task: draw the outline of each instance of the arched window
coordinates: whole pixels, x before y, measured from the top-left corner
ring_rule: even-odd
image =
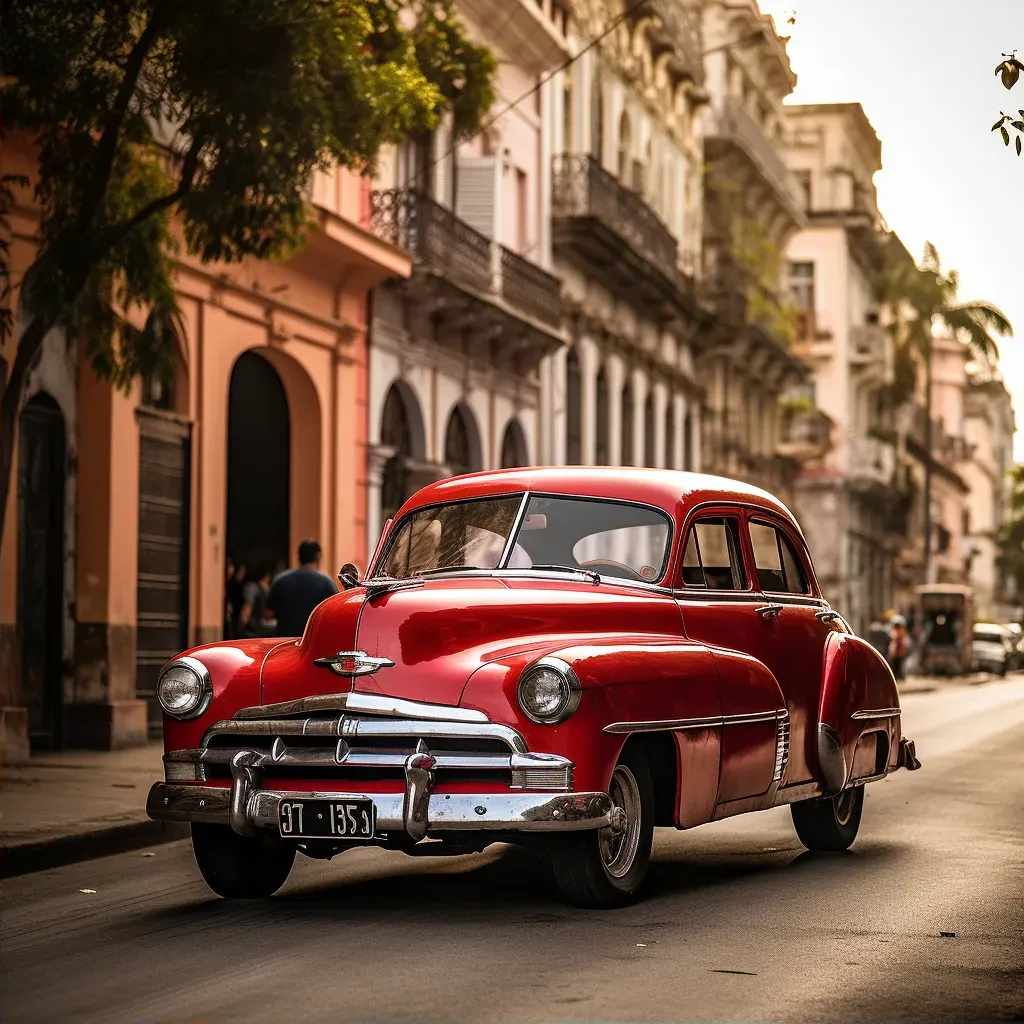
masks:
[[[408,496],[406,461],[412,454],[412,439],[408,412],[405,401],[398,385],[394,383],[389,390],[385,401],[381,426],[381,445],[395,449],[395,454],[385,463],[381,485],[381,510],[384,521],[392,517]]]
[[[654,417],[654,403],[653,392],[649,391],[645,402],[644,415],[644,465],[648,467],[655,467]]]
[[[445,462],[453,476],[473,472],[479,470],[478,448],[475,427],[465,406],[459,405],[453,409],[448,422],[445,439]]]
[[[675,404],[670,394],[667,404],[665,416],[665,467],[671,469],[676,468],[675,421]]]
[[[567,153],[575,151],[573,133],[574,118],[573,113],[573,71],[570,67],[563,75],[562,112],[562,128],[563,134],[562,151]]]
[[[608,383],[604,365],[598,373],[596,384],[596,443],[595,462],[599,465],[608,465],[610,456],[610,439],[608,405]]]
[[[628,379],[622,390],[621,397],[621,448],[620,461],[623,466],[634,465],[633,448],[633,422],[634,416],[632,384]]]
[[[513,419],[508,423],[503,436],[501,452],[501,469],[525,466],[529,463],[525,436],[521,426],[517,420]]]
[[[581,462],[581,376],[578,356],[575,348],[571,348],[567,353],[566,364],[566,464],[578,466]]]
[[[628,114],[624,111],[620,117],[618,147],[618,176],[621,183],[627,187],[633,185],[630,179],[632,170],[631,157],[631,126]]]
[[[595,73],[592,83],[591,123],[591,153],[600,165],[603,161],[604,135],[604,113],[603,92],[600,79],[600,69],[598,68]]]

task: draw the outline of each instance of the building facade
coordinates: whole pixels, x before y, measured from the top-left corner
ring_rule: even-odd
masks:
[[[563,62],[567,53],[564,7],[553,1],[513,0],[501,6],[480,0],[460,0],[459,11],[471,35],[491,48],[499,62],[494,122],[475,138],[460,144],[445,123],[428,138],[411,140],[383,155],[371,198],[373,231],[409,252],[414,266],[408,281],[391,281],[373,291],[369,364],[367,520],[373,537],[407,497],[425,483],[452,474],[541,461],[541,367],[544,357],[564,344],[561,285],[552,272],[550,233],[550,151],[551,85],[538,87],[540,77]]]
[[[982,617],[998,620],[1009,619],[1020,613],[1016,602],[1012,601],[998,567],[998,543],[1001,530],[1009,515],[1010,488],[1008,474],[1013,465],[1012,448],[1016,426],[1012,400],[1001,377],[990,369],[974,364],[969,367],[964,400],[964,434],[969,458],[960,466],[960,474],[969,488],[965,529],[965,554],[968,580],[974,591],[977,613]]]
[[[109,748],[141,743],[159,722],[154,691],[157,672],[166,660],[189,645],[220,639],[224,630],[226,561],[278,569],[294,563],[299,540],[319,539],[327,570],[365,554],[366,309],[369,289],[383,279],[411,273],[408,255],[369,232],[369,185],[346,172],[319,173],[311,184],[312,222],[305,251],[286,262],[248,260],[232,265],[202,265],[184,256],[176,271],[184,327],[169,380],[137,382],[127,394],[99,380],[86,359],[83,341],[52,333],[30,381],[22,415],[0,567],[0,681],[5,757],[18,760],[34,750],[70,746]],[[12,279],[17,281],[32,259],[38,214],[26,189],[12,215]],[[34,156],[25,140],[12,135],[5,141],[3,170],[32,175]]]
[[[709,0],[702,6],[707,103],[703,113],[706,169],[703,245],[704,293],[714,319],[699,335],[696,357],[700,379],[706,386],[704,459],[711,470],[757,483],[791,500],[799,467],[820,461],[829,444],[831,424],[814,406],[808,368],[792,347],[794,317],[787,300],[783,253],[788,242],[807,223],[805,195],[785,161],[785,118],[783,101],[796,84],[785,44],[770,16],[762,14],[755,0]]]
[[[806,224],[788,243],[786,272],[792,300],[798,311],[796,350],[812,367],[815,402],[834,422],[831,449],[819,466],[805,470],[798,481],[796,505],[816,558],[816,572],[826,595],[860,631],[894,604],[897,558],[906,538],[908,509],[905,482],[898,473],[899,433],[897,411],[892,400],[893,341],[882,325],[875,282],[884,265],[885,230],[879,213],[873,177],[882,168],[881,145],[860,104],[853,103],[787,106],[787,160],[804,193]]]
[[[665,1],[631,5],[629,15],[594,48],[589,47],[622,12],[622,5],[604,0],[574,3],[569,28],[569,48],[579,59],[554,77],[552,95],[552,240],[556,272],[562,278],[569,344],[548,358],[543,377],[544,439],[543,460],[551,463],[637,465],[695,469],[700,467],[702,391],[694,376],[692,343],[704,315],[695,293],[701,231],[702,151],[699,114],[703,76],[699,17],[686,6]]]

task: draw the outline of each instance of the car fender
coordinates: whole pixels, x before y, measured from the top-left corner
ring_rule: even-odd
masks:
[[[894,764],[898,752],[900,733],[900,708],[898,691],[893,673],[884,658],[866,641],[850,634],[832,632],[826,641],[823,658],[822,683],[818,712],[817,745],[820,784],[825,795],[835,795],[853,780],[881,774]],[[872,747],[879,750],[874,759],[867,753],[868,743],[863,741],[870,735]],[[886,762],[878,764],[877,757],[883,754]],[[884,752],[877,746],[884,741]]]

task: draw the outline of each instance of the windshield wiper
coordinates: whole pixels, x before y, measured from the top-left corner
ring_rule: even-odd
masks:
[[[537,570],[546,570],[561,571],[584,575],[590,579],[594,584],[601,584],[601,575],[596,571],[577,566],[572,566],[557,564],[534,564],[530,568]]]
[[[463,564],[456,564],[418,570],[414,575],[418,577],[456,571],[472,570],[477,571],[483,571],[483,567]]]

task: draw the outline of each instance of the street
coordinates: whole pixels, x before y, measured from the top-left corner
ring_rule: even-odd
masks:
[[[419,860],[367,848],[325,864],[301,858],[280,895],[261,903],[230,903],[213,897],[199,878],[188,843],[183,841],[5,881],[2,930],[3,1016],[8,1021],[202,1020],[207,1021],[364,1020],[527,1021],[584,1020],[1024,1020],[1024,674],[978,686],[948,685],[904,696],[904,733],[915,740],[924,769],[869,786],[860,836],[847,855],[810,855],[799,846],[786,808],[731,819],[687,832],[659,831],[645,900],[615,912],[583,912],[561,903],[542,866],[517,850],[499,846],[465,858]]]

